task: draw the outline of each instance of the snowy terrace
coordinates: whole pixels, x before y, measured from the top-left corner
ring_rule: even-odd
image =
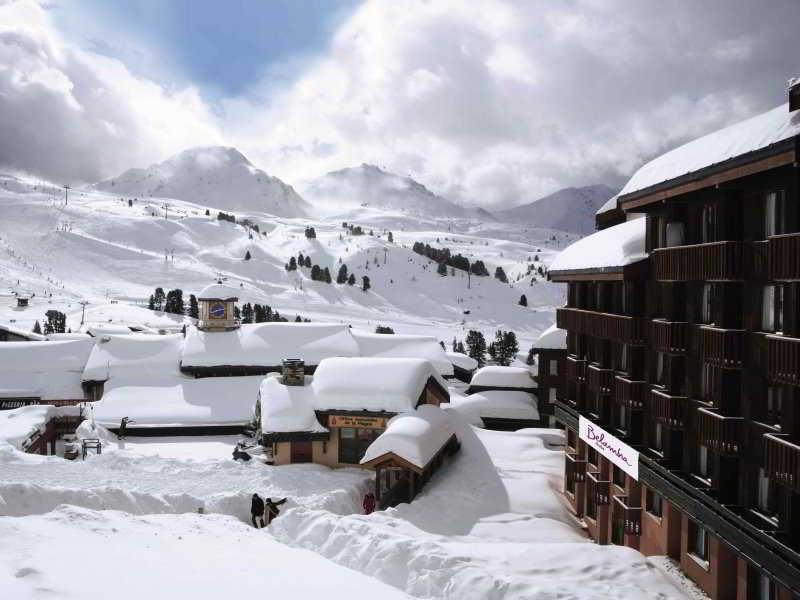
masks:
[[[490,365],[482,367],[475,372],[470,383],[469,392],[488,390],[492,389],[497,390],[509,390],[532,391],[537,388],[531,372],[528,368],[522,367],[498,366]]]
[[[18,450],[26,451],[34,439],[44,432],[49,421],[58,413],[59,409],[49,405],[30,405],[11,410],[0,410],[0,447],[5,444],[9,444]]]

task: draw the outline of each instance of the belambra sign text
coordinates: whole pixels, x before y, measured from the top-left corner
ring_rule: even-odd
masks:
[[[638,481],[638,452],[583,416],[579,416],[579,437],[603,456]]]

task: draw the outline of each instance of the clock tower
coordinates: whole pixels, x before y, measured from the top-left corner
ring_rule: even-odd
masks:
[[[201,291],[198,296],[199,314],[198,328],[207,331],[226,331],[238,328],[240,324],[236,319],[234,309],[238,298],[234,290],[219,282],[208,286]]]

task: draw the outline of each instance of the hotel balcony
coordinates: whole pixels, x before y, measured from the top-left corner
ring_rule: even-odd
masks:
[[[789,441],[786,435],[776,434],[764,434],[764,445],[765,465],[768,477],[778,483],[789,487],[800,494],[800,445]]]
[[[586,369],[587,361],[573,356],[567,356],[566,361],[566,375],[567,379],[581,382],[585,382],[586,378]]]
[[[611,482],[606,480],[602,480],[600,472],[592,472],[586,474],[587,480],[587,497],[590,497],[594,499],[594,504],[597,506],[609,505],[611,496],[610,491],[610,486]]]
[[[687,407],[688,401],[685,396],[672,395],[664,391],[651,388],[649,398],[649,406],[651,415],[658,421],[669,428],[678,429],[684,428],[686,423]]]
[[[646,385],[646,381],[634,381],[622,376],[616,376],[614,385],[615,401],[631,410],[642,410]]]
[[[613,496],[613,515],[612,520],[621,527],[625,534],[637,536],[641,534],[641,519],[642,507],[631,507],[626,504],[628,500],[627,496]]]
[[[651,262],[655,279],[659,281],[734,281],[746,279],[749,271],[748,264],[751,260],[751,249],[748,243],[736,241],[723,241],[717,242],[655,249],[652,254]]]
[[[800,233],[794,233],[781,235],[773,236],[768,239],[768,267],[769,279],[777,281],[796,281],[800,280]]]
[[[576,454],[568,453],[565,456],[566,467],[565,471],[567,479],[575,483],[582,483],[586,481],[586,473],[587,461],[584,459],[578,459]]]
[[[650,344],[653,350],[673,354],[683,354],[687,352],[689,339],[688,330],[688,323],[655,319],[650,322]]]
[[[779,335],[767,336],[767,370],[769,378],[772,382],[800,386],[800,338],[792,338]]]
[[[609,395],[613,392],[614,386],[614,373],[612,369],[602,368],[596,365],[590,364],[587,368],[587,389],[597,391],[603,395]]]
[[[699,443],[720,454],[738,454],[742,448],[744,425],[744,419],[740,417],[725,416],[711,409],[705,408],[698,408],[695,414],[695,429]]]
[[[744,360],[746,335],[745,330],[731,329],[724,329],[707,326],[700,327],[702,357],[704,361],[723,368],[741,368]]]
[[[587,335],[597,338],[613,340],[634,345],[643,345],[645,341],[645,334],[644,319],[637,317],[604,313],[572,308],[559,308],[556,314],[558,327],[575,333]]]

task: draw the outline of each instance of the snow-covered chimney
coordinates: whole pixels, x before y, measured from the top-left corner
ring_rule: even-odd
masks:
[[[289,386],[303,386],[305,382],[304,361],[301,359],[284,359],[282,362],[282,384]]]
[[[789,95],[789,108],[790,112],[800,109],[800,77],[794,77],[789,79],[787,88]]]

